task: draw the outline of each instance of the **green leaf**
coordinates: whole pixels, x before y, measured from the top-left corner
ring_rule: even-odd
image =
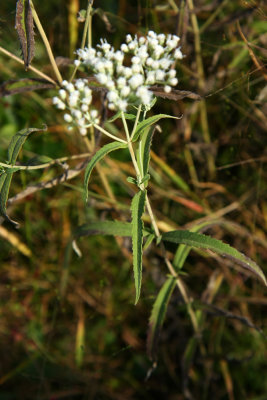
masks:
[[[106,235],[111,235],[115,236],[128,237],[132,236],[132,224],[130,223],[118,221],[97,221],[91,222],[85,224],[81,226],[74,232],[74,236],[77,237],[91,235],[99,235],[97,234]],[[143,228],[143,237],[151,234],[152,233],[148,230]]]
[[[150,149],[153,136],[155,129],[156,128],[152,126],[152,127],[145,129],[139,142],[138,148],[137,151],[137,162],[140,170],[143,176],[145,177],[148,173],[150,158]]]
[[[23,59],[26,70],[30,64],[32,59],[34,55],[34,26],[32,12],[30,4],[30,0],[18,0],[16,7],[16,23],[15,27],[17,31],[22,51]]]
[[[139,299],[141,290],[142,274],[142,255],[143,233],[143,225],[142,216],[144,211],[146,195],[146,191],[139,191],[133,198],[131,206],[132,218],[132,236],[133,258],[134,280],[135,280],[136,296],[135,303],[136,305]]]
[[[127,147],[127,144],[122,143],[118,142],[112,142],[108,144],[107,144],[100,149],[100,150],[96,152],[89,162],[86,168],[84,180],[84,184],[85,196],[86,202],[88,198],[88,183],[93,169],[98,162],[102,159],[109,153],[118,149]]]
[[[193,247],[185,245],[184,244],[180,244],[175,254],[173,262],[173,266],[174,266],[176,270],[181,270],[183,267],[188,255]],[[190,229],[190,232],[198,232],[202,231],[206,228],[216,225],[220,224],[220,220],[216,220],[212,221],[206,221],[202,223],[196,225]]]
[[[156,360],[157,346],[161,328],[163,324],[165,318],[167,307],[176,284],[176,280],[172,277],[171,277],[166,280],[157,296],[156,300],[153,306],[152,311],[149,322],[149,326],[147,340],[147,351],[148,355],[151,360]]]
[[[208,249],[225,257],[232,259],[244,268],[248,269],[256,275],[267,285],[266,279],[262,271],[258,265],[252,260],[234,248],[227,244],[219,240],[212,238],[209,236],[193,232],[182,230],[178,230],[165,233],[162,236],[162,240],[165,241],[178,244],[184,244],[192,247]]]
[[[132,141],[135,142],[139,137],[142,132],[149,127],[157,122],[161,119],[165,118],[169,118],[180,119],[179,117],[172,116],[165,114],[160,114],[148,118],[138,123],[134,136]]]
[[[43,129],[33,128],[28,128],[20,130],[20,131],[13,136],[9,145],[8,150],[8,163],[12,165],[14,165],[16,161],[18,155],[21,148],[28,137],[32,132],[41,131],[47,130],[46,125]]]
[[[113,122],[118,119],[121,118],[122,112],[123,111],[118,111],[116,114],[109,119],[108,120],[107,122]],[[124,116],[126,120],[134,120],[136,119],[136,115],[132,114],[124,113]]]
[[[14,170],[8,169],[8,170],[2,173],[0,177],[0,214],[7,220],[12,223],[15,227],[19,227],[19,224],[9,218],[6,212],[6,205],[8,197],[11,182]]]

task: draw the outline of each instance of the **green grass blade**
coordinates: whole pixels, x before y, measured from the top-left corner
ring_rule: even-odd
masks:
[[[98,162],[102,159],[109,153],[118,149],[127,147],[127,144],[122,143],[118,142],[112,142],[104,146],[98,151],[97,151],[91,159],[86,168],[85,174],[84,181],[85,198],[87,201],[88,197],[88,183],[93,169]]]
[[[176,281],[170,276],[165,282],[161,288],[153,305],[153,306],[149,322],[149,327],[147,339],[147,351],[148,355],[151,360],[155,360],[156,358],[157,346],[160,334],[160,331],[164,321],[168,304],[172,294],[175,287]]]
[[[165,233],[162,236],[162,240],[173,243],[180,244],[184,244],[192,247],[208,249],[225,257],[227,257],[233,260],[244,268],[252,272],[257,276],[267,285],[266,279],[262,271],[258,265],[252,260],[234,248],[227,244],[219,240],[212,238],[209,236],[193,232],[182,230],[178,230]]]
[[[159,114],[154,116],[153,116],[146,119],[138,123],[133,139],[133,142],[135,142],[139,137],[142,132],[147,128],[148,128],[156,123],[161,119],[166,118],[170,118],[179,119],[179,117],[177,117],[165,114]]]
[[[145,205],[146,191],[139,191],[134,197],[132,201],[131,207],[132,217],[132,236],[133,258],[134,279],[135,281],[136,294],[135,305],[138,301],[140,296],[141,289],[142,275],[142,255],[143,233],[143,224],[142,217],[144,210]]]
[[[29,135],[33,132],[39,131],[43,131],[47,129],[45,126],[43,129],[33,128],[28,128],[20,130],[20,131],[13,136],[9,145],[8,150],[8,163],[12,165],[14,165],[17,159],[17,157],[22,147]]]

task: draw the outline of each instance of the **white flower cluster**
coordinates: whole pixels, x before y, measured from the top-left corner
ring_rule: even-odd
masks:
[[[92,92],[88,85],[87,80],[83,79],[79,79],[72,83],[64,80],[62,83],[62,89],[59,90],[59,96],[53,98],[53,104],[59,109],[64,110],[68,110],[69,112],[64,114],[65,121],[69,123],[73,126],[77,126],[80,132],[83,136],[87,134],[87,128],[95,124],[99,124],[99,118],[97,110],[90,107],[92,100]]]
[[[98,49],[91,48],[79,49],[77,52],[80,60],[76,60],[75,63],[78,67],[81,62],[90,68],[93,72],[98,82],[107,88],[108,92],[107,96],[109,109],[118,110],[126,111],[128,104],[137,105],[143,104],[149,108],[153,99],[153,93],[148,87],[155,85],[164,85],[164,89],[167,93],[171,91],[171,86],[176,86],[178,82],[176,75],[176,70],[171,68],[175,61],[183,58],[182,52],[178,46],[180,39],[178,36],[174,35],[157,34],[150,30],[147,37],[141,37],[126,35],[126,43],[122,44],[120,50],[115,51],[113,47],[105,40],[101,39],[101,44],[97,46]],[[128,66],[124,64],[129,61]]]

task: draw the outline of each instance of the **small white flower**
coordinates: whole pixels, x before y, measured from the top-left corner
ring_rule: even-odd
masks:
[[[117,62],[122,63],[124,59],[124,55],[122,51],[116,51],[115,55],[114,53],[114,58]]]
[[[59,90],[59,94],[61,98],[61,99],[65,100],[67,96],[67,92],[63,89],[61,89]]]
[[[117,105],[118,109],[124,112],[126,111],[128,104],[126,100],[120,99],[119,100],[117,103]]]
[[[126,97],[130,94],[130,90],[131,91],[129,86],[125,86],[121,89],[120,93],[122,97]]]
[[[154,60],[152,59],[154,58],[149,57],[146,61],[146,65],[148,66],[152,66]]]
[[[82,136],[86,136],[87,132],[87,129],[83,127],[84,128],[79,128],[79,131]]]
[[[78,96],[77,96],[72,93],[71,93],[69,97],[69,102],[68,100],[70,107],[76,107],[78,103]]]
[[[78,69],[79,65],[80,67],[81,61],[77,59],[78,60],[74,60],[74,64]]]
[[[125,53],[127,53],[129,50],[127,44],[123,43],[121,46],[121,51]]]
[[[157,38],[157,36],[155,32],[151,30],[148,32],[148,36],[151,38]]]
[[[166,93],[170,93],[172,89],[171,86],[167,85],[165,85],[164,88],[164,92]]]
[[[165,77],[166,74],[165,73],[163,70],[158,69],[156,72],[156,80],[159,81],[163,81]]]
[[[83,90],[85,85],[85,81],[81,79],[78,79],[75,83],[76,88],[79,90]]]
[[[183,55],[180,49],[181,48],[177,48],[175,51],[174,56],[175,59],[182,59],[183,57]]]
[[[131,41],[128,45],[129,50],[135,50],[138,45],[137,41],[136,40],[132,40],[134,41]]]
[[[109,91],[107,95],[107,97],[108,101],[114,103],[112,102],[116,102],[119,97],[117,92],[114,90],[110,91]]]
[[[165,70],[167,70],[170,66],[172,63],[173,62],[169,59],[167,58],[163,58],[159,60],[160,67]]]
[[[124,77],[120,77],[119,79],[118,77],[117,84],[118,88],[123,88],[126,84],[126,79]]]
[[[160,45],[163,45],[165,41],[166,37],[164,34],[159,34],[157,37],[158,40]]]
[[[63,80],[61,84],[63,87],[64,87],[68,85],[68,81],[67,80]]]
[[[115,84],[113,80],[109,79],[105,85],[109,90],[111,90],[115,88]]]
[[[149,71],[147,75],[146,82],[146,84],[150,85],[154,85],[156,81],[155,72],[153,71]]]
[[[133,64],[131,70],[132,68],[132,74],[139,74],[142,70],[142,69],[141,65],[137,64]]]
[[[61,100],[57,97],[53,97],[52,99],[52,103],[55,105],[57,105],[60,101]]]
[[[152,67],[152,68],[156,70],[157,69],[159,68],[159,61],[155,60],[153,60]]]
[[[108,76],[104,73],[99,73],[95,75],[96,78],[100,84],[104,85],[106,84],[108,80]]]
[[[175,86],[178,84],[178,79],[176,78],[171,78],[169,81],[170,85]]]
[[[74,85],[72,83],[68,82],[66,86],[66,88],[69,92],[73,92],[75,89],[74,90]]]
[[[133,40],[131,35],[129,34],[127,34],[126,38],[126,42],[129,43]]]
[[[137,74],[133,76],[129,79],[130,88],[135,89],[139,86],[143,84],[144,79],[142,75],[141,74]]]
[[[154,53],[157,59],[158,58],[164,53],[164,48],[160,45],[156,45],[154,49]]]
[[[145,36],[144,38],[143,36],[138,39],[139,40],[139,44],[142,45],[146,42]]]
[[[79,120],[78,123],[78,125],[80,120],[81,122],[82,118],[82,112],[79,110],[74,110],[72,113],[73,117],[74,117],[78,120]]]
[[[176,77],[176,70],[175,69],[171,69],[168,74],[169,78],[173,78]]]
[[[140,86],[137,90],[136,94],[140,99],[142,104],[146,105],[150,104],[151,100],[153,95],[151,91],[150,91],[144,86]]]
[[[87,112],[89,109],[88,105],[87,104],[83,104],[81,105],[81,109],[83,112]]]
[[[73,120],[72,116],[69,114],[64,114],[64,120],[69,123],[71,123]]]
[[[130,78],[132,75],[132,69],[128,67],[125,67],[123,73],[123,74],[126,78]]]
[[[134,58],[133,56],[131,60],[133,64],[140,64],[141,62],[141,61],[140,57],[136,56],[134,56]]]
[[[94,109],[90,111],[90,115],[92,119],[96,119],[98,117],[98,113],[96,109]]]

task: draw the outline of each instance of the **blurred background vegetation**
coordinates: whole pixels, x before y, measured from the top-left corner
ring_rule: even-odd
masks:
[[[134,286],[132,277],[130,245],[128,241],[99,236],[82,238],[77,242],[83,257],[73,254],[67,264],[66,248],[71,234],[79,224],[92,219],[130,217],[129,208],[133,190],[126,177],[133,174],[129,158],[106,160],[103,167],[118,202],[116,210],[106,194],[96,173],[90,184],[91,200],[85,208],[82,198],[82,175],[58,185],[23,196],[24,191],[28,186],[47,181],[62,174],[62,166],[58,165],[40,171],[16,173],[13,179],[10,196],[23,194],[9,203],[8,213],[22,225],[18,231],[3,220],[0,229],[0,354],[0,400],[74,399],[165,399],[267,400],[266,359],[266,301],[261,283],[231,267],[231,263],[211,254],[192,252],[186,264],[184,280],[194,301],[195,309],[202,313],[201,334],[195,338],[185,307],[178,292],[172,297],[158,347],[158,366],[146,380],[151,363],[146,354],[146,335],[151,307],[166,274],[160,253],[153,246],[145,253],[142,295],[138,305],[134,306]],[[150,195],[161,229],[189,228],[197,222],[216,218],[219,223],[208,230],[209,234],[227,242],[256,261],[266,273],[267,251],[267,182],[266,178],[267,88],[267,4],[262,0],[168,0],[144,0],[132,1],[95,0],[94,7],[97,11],[93,18],[93,43],[105,36],[116,48],[124,40],[125,34],[144,34],[149,30],[180,35],[184,60],[178,65],[179,89],[192,91],[205,97],[202,101],[186,99],[180,101],[158,100],[155,110],[178,116],[183,114],[182,120],[161,122],[162,132],[154,136],[152,157]],[[34,73],[0,52],[0,158],[5,163],[7,147],[13,135],[22,128],[48,126],[47,132],[34,133],[26,143],[18,161],[24,162],[40,155],[55,158],[83,153],[84,149],[79,136],[67,131],[60,113],[53,108],[51,99],[56,91],[49,89],[8,95],[5,90],[12,88],[12,79],[37,77]],[[56,57],[72,58],[73,52],[80,44],[83,25],[77,21],[76,12],[87,7],[86,0],[35,1],[35,6]],[[0,2],[0,45],[20,58],[20,48],[14,25],[16,1]],[[55,79],[40,37],[36,33],[36,50],[33,65]],[[63,78],[69,79],[72,67],[63,63],[62,58],[58,60]],[[72,169],[80,162],[75,160],[68,163]]]

